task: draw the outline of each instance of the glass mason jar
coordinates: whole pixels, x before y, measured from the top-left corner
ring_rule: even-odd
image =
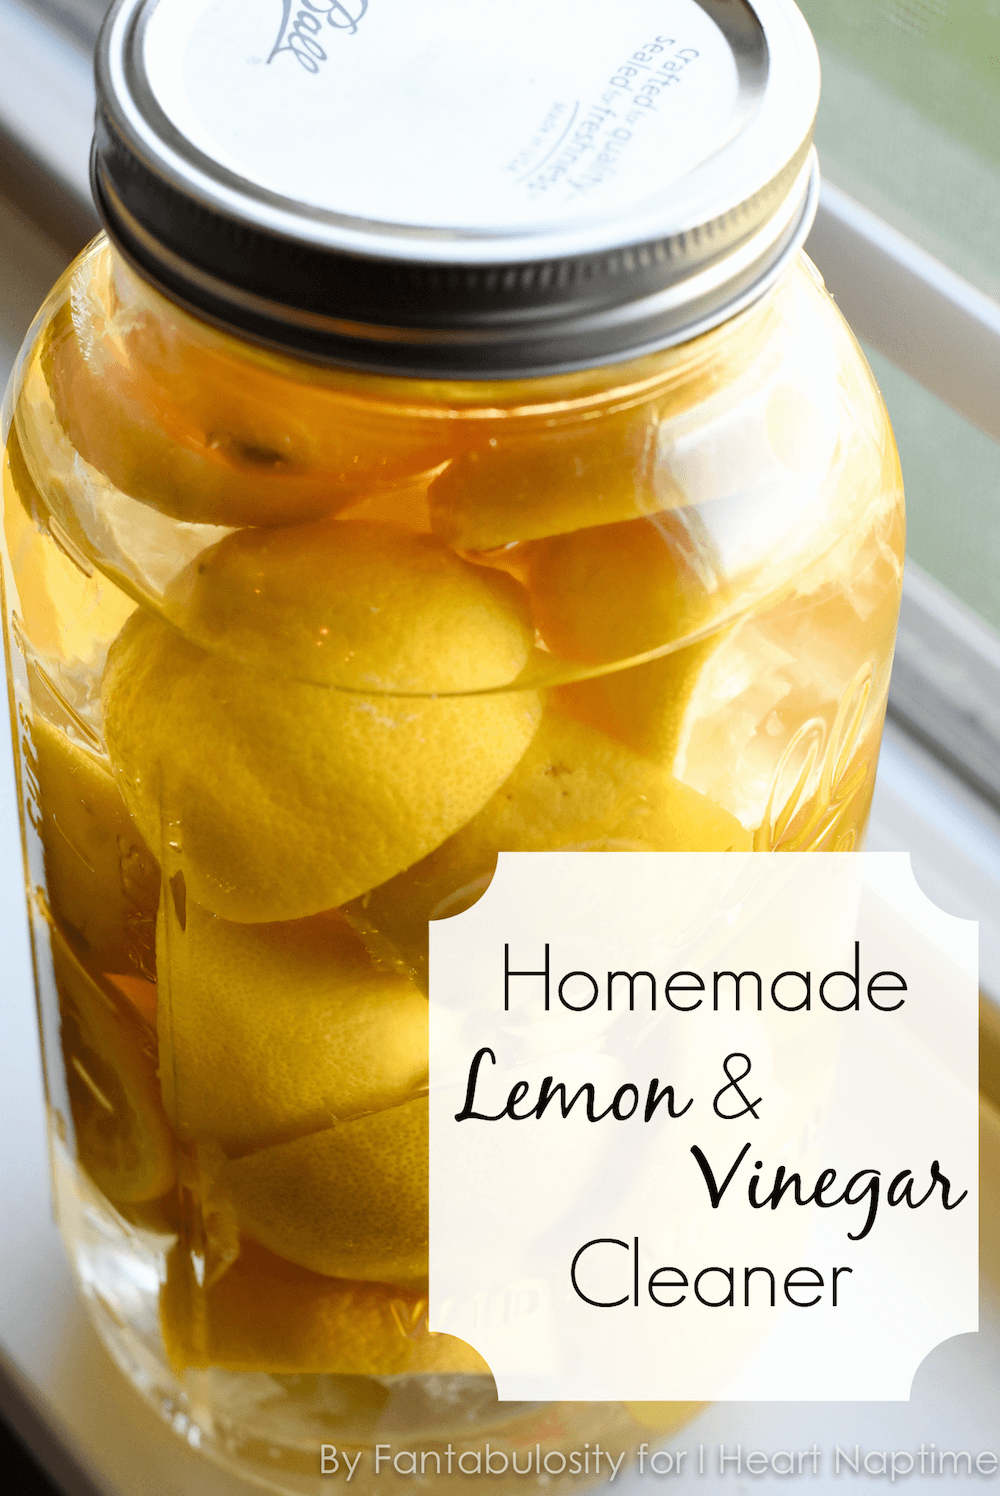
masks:
[[[319,1490],[321,1444],[353,1454],[393,1440],[423,1453],[499,1450],[551,1487],[580,1480],[557,1463],[588,1440],[623,1449],[690,1416],[690,1405],[502,1405],[475,1349],[427,1328],[427,927],[479,898],[502,850],[851,850],[864,836],[884,712],[903,567],[902,485],[892,432],[870,370],[802,247],[816,199],[811,133],[819,74],[808,31],[788,0],[736,7],[677,0],[669,23],[603,16],[571,57],[581,79],[575,112],[553,105],[528,143],[510,137],[493,213],[514,218],[503,192],[534,190],[512,228],[491,228],[475,192],[462,229],[423,136],[444,126],[427,101],[408,105],[430,229],[413,226],[413,182],[376,181],[386,201],[376,222],[363,150],[326,184],[333,206],[301,198],[301,160],[279,199],[261,139],[226,138],[212,99],[248,102],[242,27],[274,27],[268,8],[128,0],[114,8],[101,39],[95,190],[108,229],[63,276],[30,331],[4,407],[5,619],[59,1221],[98,1330],[131,1379],[192,1442],[277,1490]],[[283,90],[337,81],[311,110],[355,110],[375,67],[404,69],[413,9],[354,2],[286,16],[267,65],[264,123],[290,151]],[[671,108],[709,143],[649,198],[650,144],[610,132],[656,131]],[[475,22],[446,31],[451,64],[481,52]],[[560,148],[583,188],[547,206]],[[538,99],[527,90],[504,105],[537,123]]]

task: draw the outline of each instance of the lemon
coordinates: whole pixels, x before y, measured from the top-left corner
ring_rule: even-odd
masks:
[[[140,973],[148,978],[154,975],[155,920],[159,886],[159,867],[130,819],[109,767],[93,752],[72,740],[37,711],[32,721],[29,769],[36,776],[49,908],[80,958],[94,972]]]
[[[422,1293],[387,1284],[336,1279],[315,1274],[275,1256],[249,1239],[244,1239],[238,1261],[206,1291],[199,1287],[189,1260],[178,1245],[170,1253],[160,1303],[161,1324],[170,1363],[178,1373],[190,1367],[216,1366],[232,1371],[290,1374],[319,1373],[378,1376],[436,1372],[489,1374],[487,1365],[472,1347],[452,1336],[427,1330],[427,1300]]]
[[[556,538],[531,548],[530,584],[539,627],[550,649],[568,660],[595,665],[627,660],[681,640],[709,626],[725,607],[728,594],[708,540],[692,511],[681,512]],[[689,695],[720,640],[718,632],[658,658],[559,688],[560,703],[572,713],[671,770]]]
[[[231,1202],[241,1228],[273,1252],[316,1273],[357,1280],[409,1283],[426,1276],[428,1239],[428,1104],[423,1098],[229,1161],[219,1172],[216,1191]]]
[[[165,609],[189,639],[248,663],[274,669],[280,654],[280,668],[298,678],[370,691],[471,692],[509,685],[523,670],[535,637],[524,589],[508,575],[469,564],[430,535],[415,535],[392,523],[344,519],[285,529],[237,531],[198,557],[169,590]]]
[[[679,418],[687,428],[700,424],[699,406],[743,379],[759,383],[760,352],[774,341],[769,335],[785,308],[774,296],[697,339],[630,364],[613,379],[607,369],[526,382],[515,394],[509,384],[483,394],[490,408],[489,434],[455,457],[431,483],[429,493],[433,531],[462,550],[487,551],[510,544],[594,529],[668,512],[689,502],[668,461]],[[611,395],[622,404],[609,409]]]
[[[230,1151],[245,1151],[276,1140],[328,1127],[333,1120],[393,1106],[416,1093],[427,1081],[428,1009],[425,997],[404,977],[377,969],[349,925],[334,915],[287,923],[241,925],[217,918],[187,900],[184,927],[161,916],[158,943],[159,1002],[158,1023],[163,1094],[167,1112],[182,1136],[216,1140]]]
[[[674,776],[658,770],[657,781],[644,798],[635,800],[607,835],[608,850],[661,851],[749,851],[752,846],[752,835],[728,809]]]
[[[459,913],[477,900],[492,879],[498,851],[577,850],[725,850],[750,847],[750,836],[725,810],[605,733],[553,707],[548,708],[534,740],[511,775],[478,815],[426,858],[387,883],[346,906],[343,911],[373,952],[426,982],[428,920]]]
[[[117,1002],[90,978],[57,932],[52,931],[52,952],[55,980],[60,999],[62,1049],[79,1162],[100,1190],[114,1203],[136,1203],[155,1199],[171,1188],[175,1179],[174,1143],[161,1103],[156,1073],[156,1054],[151,1035],[125,1001]]]
[[[194,901],[229,919],[248,923],[301,918],[340,905],[419,860],[480,809],[522,755],[535,731],[541,708],[537,694],[523,691],[454,699],[361,695],[284,680],[279,649],[272,676],[190,645],[172,626],[141,610],[131,618],[109,651],[102,691],[108,749],[127,803],[143,835],[154,848],[179,838],[188,893]]]
[[[580,531],[535,544],[531,549],[530,588],[537,625],[549,649],[569,660],[594,665],[622,661],[659,648],[703,628],[723,607],[727,595],[710,542],[694,512],[683,512]]]
[[[429,492],[433,530],[450,543],[467,550],[488,550],[507,544],[619,522],[658,511],[684,501],[681,492],[656,462],[657,420],[656,410],[647,406],[622,412],[602,413],[600,420],[589,419],[508,436],[503,430],[482,445],[460,455],[432,482]]]
[[[42,351],[42,366],[58,419],[78,454],[122,491],[178,520],[223,525],[289,524],[331,513],[378,484],[389,485],[441,462],[439,450],[424,427],[354,390],[355,379],[245,348],[191,322],[171,306],[167,319],[144,307],[117,308],[98,265],[88,286],[76,285],[73,299],[91,334],[82,347],[70,304],[52,319]]]
[[[689,720],[690,706],[705,672],[726,635],[722,631],[673,653],[604,675],[557,687],[552,696],[560,707],[663,766],[668,773],[676,770],[676,756]]]

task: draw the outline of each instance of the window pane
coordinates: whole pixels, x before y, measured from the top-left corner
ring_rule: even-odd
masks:
[[[817,138],[824,175],[993,298],[1000,299],[1000,0],[797,0],[817,39],[824,72]],[[894,422],[907,492],[910,556],[995,627],[1000,627],[1000,448],[881,355],[866,349]]]
[[[818,42],[823,68],[823,91],[816,133],[824,172],[834,182],[998,300],[1000,295],[1000,0],[798,0]]]
[[[1000,445],[984,435],[880,354],[866,345],[865,350],[890,412],[898,442],[907,495],[908,555],[994,627],[1000,630]]]

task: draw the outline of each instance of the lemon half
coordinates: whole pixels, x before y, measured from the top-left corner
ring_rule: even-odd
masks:
[[[228,1150],[244,1152],[267,1143],[330,1126],[337,1119],[395,1106],[427,1085],[428,1007],[425,997],[403,976],[376,968],[351,928],[335,915],[277,924],[240,925],[215,917],[188,900],[184,927],[162,915],[158,932],[158,1025],[163,1093],[167,1112],[182,1136],[216,1140]]]

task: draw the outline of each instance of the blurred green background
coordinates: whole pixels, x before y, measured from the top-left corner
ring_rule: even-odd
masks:
[[[1000,0],[797,0],[817,39],[823,68],[823,94],[816,130],[824,175],[996,300],[1000,300]],[[893,419],[901,454],[909,511],[909,555],[996,627],[1000,629],[1000,445],[983,435],[880,355],[866,349]]]

